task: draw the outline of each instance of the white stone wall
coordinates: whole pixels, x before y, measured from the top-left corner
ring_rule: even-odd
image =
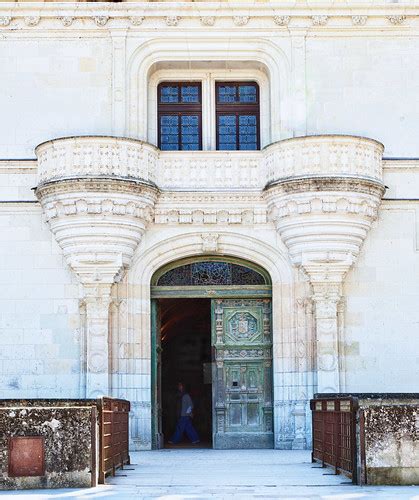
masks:
[[[347,276],[344,293],[347,307],[345,320],[344,347],[344,358],[346,378],[346,390],[360,392],[415,392],[417,388],[417,380],[419,369],[418,340],[419,310],[417,305],[419,300],[419,242],[418,235],[419,225],[417,191],[419,184],[419,162],[392,162],[386,162],[385,175],[385,183],[389,188],[381,207],[378,221],[369,234],[357,263]]]
[[[78,297],[78,284],[65,265],[60,248],[53,238],[48,226],[43,223],[41,210],[30,189],[36,181],[36,170],[18,163],[14,166],[0,161],[0,182],[2,195],[0,205],[0,374],[0,398],[50,397],[78,397],[84,392],[80,385],[80,359]]]
[[[419,51],[419,41],[417,37],[404,36],[392,37],[388,32],[382,35],[353,37],[341,34],[334,37],[326,36],[307,39],[307,87],[307,134],[331,133],[335,132],[373,137],[385,144],[385,157],[419,157],[417,137],[417,96],[419,89],[419,66],[416,62],[416,55]]]
[[[0,43],[1,80],[0,105],[2,117],[8,117],[0,121],[0,158],[34,158],[34,147],[41,142],[57,137],[88,134],[93,131],[97,134],[109,134],[111,123],[111,71],[110,42],[108,38],[74,36],[69,39],[43,33],[32,34],[27,33],[2,36]]]
[[[122,7],[78,4],[75,10],[70,1],[62,11],[49,4],[0,4],[0,59],[2,71],[0,107],[6,119],[0,123],[0,158],[31,158],[36,143],[60,136],[90,134],[123,135],[155,142],[155,92],[152,87],[162,78],[196,78],[204,80],[204,89],[209,91],[204,103],[204,148],[214,148],[213,97],[207,85],[215,79],[247,78],[260,81],[263,113],[261,124],[262,144],[297,135],[333,133],[363,135],[380,140],[386,147],[386,157],[417,157],[416,108],[419,74],[416,58],[419,49],[417,8],[410,5],[374,2],[352,8],[332,2],[284,9],[266,4],[249,5],[248,9],[235,11],[229,3],[215,9],[211,4],[197,7],[194,3],[177,3],[175,8],[169,8],[167,3],[126,4]]]

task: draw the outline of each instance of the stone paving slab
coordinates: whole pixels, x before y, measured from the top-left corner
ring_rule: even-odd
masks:
[[[133,464],[118,472],[116,477],[108,478],[107,485],[81,490],[38,490],[7,492],[0,494],[1,498],[13,498],[17,496],[24,500],[64,500],[68,499],[93,500],[97,499],[122,500],[230,500],[280,499],[299,500],[351,500],[378,499],[397,500],[402,499],[419,500],[419,487],[355,487],[345,476],[336,476],[329,471],[311,463],[309,451],[250,450],[214,450],[186,449],[131,453],[131,459]]]

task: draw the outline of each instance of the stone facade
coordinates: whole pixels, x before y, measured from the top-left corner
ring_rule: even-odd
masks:
[[[418,374],[417,340],[418,260],[417,225],[419,166],[414,105],[419,77],[416,61],[418,10],[410,4],[298,4],[291,8],[269,3],[253,4],[170,3],[64,4],[0,3],[0,24],[3,98],[0,143],[0,202],[2,289],[0,300],[0,396],[7,398],[36,397],[94,397],[106,393],[132,401],[132,448],[151,447],[151,358],[150,279],[159,268],[178,259],[203,255],[227,255],[254,262],[271,274],[275,444],[276,448],[307,447],[310,437],[308,401],[315,391],[358,392],[413,391]],[[203,82],[202,151],[174,152],[157,150],[157,84],[164,80],[191,79]],[[257,81],[260,89],[261,151],[216,151],[213,84],[228,79]]]

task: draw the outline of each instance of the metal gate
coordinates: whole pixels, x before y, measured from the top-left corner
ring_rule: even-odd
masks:
[[[319,462],[324,466],[330,466],[334,468],[336,474],[341,472],[351,478],[354,483],[356,483],[356,422],[357,400],[349,397],[342,399],[314,399],[310,401],[310,407],[312,411],[313,441],[312,462]]]
[[[100,437],[99,456],[99,483],[104,484],[106,475],[110,473],[114,476],[116,469],[121,468],[126,464],[130,464],[129,449],[129,417],[130,405],[129,401],[104,397],[101,399],[100,408],[100,426],[99,433]]]

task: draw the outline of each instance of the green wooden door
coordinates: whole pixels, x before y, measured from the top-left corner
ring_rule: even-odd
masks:
[[[212,304],[213,385],[213,447],[218,449],[273,448],[272,401],[272,349],[271,326],[271,299],[213,299]]]

